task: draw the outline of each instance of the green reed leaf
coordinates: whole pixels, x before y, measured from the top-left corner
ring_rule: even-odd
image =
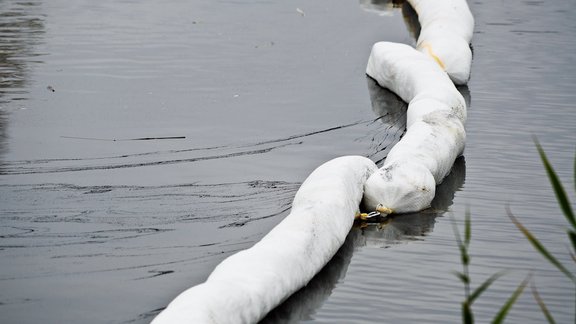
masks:
[[[557,175],[552,166],[548,160],[546,155],[543,149],[535,137],[534,139],[536,146],[546,170],[549,179],[553,188],[559,204],[566,218],[571,225],[576,231],[576,218],[572,209],[570,202],[566,193]]]
[[[464,243],[466,246],[468,248],[471,240],[471,215],[469,207],[467,207],[465,217],[465,234]]]
[[[576,251],[576,232],[572,231],[573,230],[568,230],[568,235],[570,240],[572,244],[573,251]]]
[[[458,227],[455,219],[453,216],[450,216],[454,235],[458,246],[460,247],[463,245],[462,242]]]
[[[562,272],[570,279],[576,283],[576,277],[568,270],[550,253],[548,251],[533,234],[518,221],[514,215],[513,215],[510,210],[507,206],[507,212],[509,217],[516,226],[524,235],[529,241],[535,249],[551,263],[555,266]]]
[[[461,246],[461,261],[464,266],[468,266],[470,263],[470,257],[467,250],[465,246]]]
[[[510,310],[517,299],[522,293],[528,281],[528,278],[525,278],[511,296],[506,303],[501,309],[492,322],[492,324],[498,324],[503,323],[504,320],[509,311]]]
[[[457,271],[453,271],[454,275],[455,275],[465,284],[469,284],[470,282],[469,276],[463,273]]]
[[[451,219],[454,235],[461,254],[461,262],[464,266],[468,266],[470,261],[470,257],[467,250],[467,243],[463,242],[461,237],[459,231],[458,227],[454,218]]]
[[[503,275],[506,273],[502,271],[497,273],[496,273],[491,276],[487,279],[477,288],[472,293],[469,298],[469,304],[471,305],[491,284]]]
[[[555,321],[552,316],[538,292],[534,283],[532,283],[531,288],[533,297],[538,304],[542,312],[546,318],[549,324],[555,324]]]

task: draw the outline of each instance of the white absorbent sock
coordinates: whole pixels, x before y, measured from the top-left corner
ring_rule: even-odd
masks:
[[[434,1],[426,0],[408,0],[418,15],[418,19],[421,26],[421,30],[417,42],[417,49],[431,57],[447,72],[453,82],[458,85],[462,85],[468,82],[470,75],[472,56],[470,45],[473,34],[474,24],[474,19],[467,4],[466,0],[438,0]]]
[[[408,45],[389,42],[379,42],[374,44],[368,62],[366,72],[369,76],[376,80],[379,85],[392,91],[409,104],[407,120],[407,128],[428,113],[439,110],[446,110],[457,116],[464,125],[467,116],[465,99],[456,88],[444,71],[427,56],[417,51]]]
[[[379,42],[374,45],[367,65],[367,74],[373,78],[382,86],[388,88],[409,103],[407,114],[407,131],[403,138],[391,149],[382,168],[368,179],[365,186],[364,206],[370,210],[377,210],[387,213],[402,213],[419,211],[428,207],[435,195],[435,188],[449,172],[455,160],[464,151],[465,137],[466,104],[464,99],[444,72],[431,58],[407,45],[385,42]]]
[[[364,185],[369,176],[377,170],[376,165],[369,159],[357,156],[348,156],[334,159],[318,167],[303,183],[295,196],[290,214],[263,238],[251,248],[232,255],[219,264],[204,283],[186,290],[170,303],[168,307],[156,317],[153,323],[256,323],[275,307],[311,280],[333,256],[341,246],[350,230],[362,198]]]

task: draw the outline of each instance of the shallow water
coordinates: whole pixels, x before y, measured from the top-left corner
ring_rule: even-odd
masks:
[[[407,8],[391,10],[383,3],[327,1],[174,1],[160,4],[154,1],[26,1],[0,1],[0,314],[6,323],[146,323],[183,289],[203,281],[217,263],[227,256],[256,242],[286,215],[299,184],[317,165],[339,155],[360,154],[380,162],[403,133],[405,104],[364,76],[364,69],[372,43],[384,40],[414,44],[414,19]],[[458,322],[463,289],[452,272],[461,269],[449,215],[461,221],[468,205],[473,214],[472,268],[473,285],[502,269],[511,270],[473,305],[477,320],[488,322],[524,277],[530,272],[558,323],[573,321],[575,299],[570,282],[538,256],[506,217],[506,205],[562,260],[569,264],[563,221],[532,142],[532,134],[539,138],[571,194],[576,131],[576,86],[574,2],[559,1],[470,1],[476,21],[472,78],[467,88],[460,89],[470,102],[465,155],[442,186],[431,210],[392,218],[387,224],[354,229],[338,254],[313,282],[268,316],[267,322],[381,323]],[[530,294],[525,293],[509,315],[512,322],[540,322],[544,320]]]

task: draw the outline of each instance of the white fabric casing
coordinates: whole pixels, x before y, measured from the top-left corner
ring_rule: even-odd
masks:
[[[448,74],[453,82],[458,85],[462,85],[468,82],[470,75],[472,56],[470,45],[473,34],[474,24],[474,19],[467,4],[466,0],[439,0],[435,1],[423,0],[407,0],[418,15],[418,19],[421,25],[421,29],[416,46],[418,50],[434,58]]]
[[[407,131],[401,140],[392,148],[384,162],[384,166],[369,178],[365,186],[364,206],[371,211],[381,204],[397,213],[413,212],[428,208],[435,194],[435,188],[449,172],[455,160],[464,151],[465,139],[466,102],[443,70],[429,57],[407,45],[387,42],[379,42],[374,45],[367,66],[367,74],[376,80],[380,85],[393,91],[409,104],[407,114]]]

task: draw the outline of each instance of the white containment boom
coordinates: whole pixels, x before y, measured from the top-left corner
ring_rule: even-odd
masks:
[[[448,73],[453,82],[457,85],[462,85],[468,82],[470,74],[472,55],[470,44],[473,35],[474,23],[474,19],[467,4],[466,0],[408,0],[418,15],[418,19],[421,26],[421,30],[416,45],[418,50],[434,59],[437,64]]]
[[[382,168],[368,179],[365,188],[364,204],[368,210],[377,210],[384,213],[402,213],[419,211],[428,207],[435,195],[435,188],[449,172],[455,160],[464,151],[465,139],[466,102],[445,72],[431,58],[407,45],[387,42],[379,42],[374,45],[365,71],[382,86],[394,92],[409,104],[407,114],[407,130],[404,136],[391,150],[385,160]]]
[[[176,323],[256,323],[275,307],[310,281],[334,255],[343,243],[352,226],[362,198],[364,183],[371,174],[377,170],[376,165],[369,159],[357,156],[348,156],[334,159],[318,167],[305,181],[295,195],[290,214],[264,237],[252,247],[229,257],[219,264],[204,283],[186,290],[173,300],[166,309],[155,318],[153,324]]]
[[[385,214],[415,212],[429,207],[435,195],[436,186],[448,175],[457,157],[463,153],[465,143],[466,101],[453,84],[465,84],[469,80],[472,55],[469,44],[472,37],[474,21],[465,0],[408,0],[417,13],[422,29],[417,41],[417,49],[403,44],[380,42],[373,45],[366,71],[381,86],[391,90],[408,103],[406,134],[390,151],[380,169],[369,159],[357,156],[345,156],[326,162],[311,173],[295,195],[290,214],[252,247],[228,257],[218,265],[205,282],[181,293],[154,319],[153,324],[197,323],[202,324],[256,323],[275,307],[305,285],[327,264],[343,243],[352,226],[361,201],[369,212],[375,210]]]

